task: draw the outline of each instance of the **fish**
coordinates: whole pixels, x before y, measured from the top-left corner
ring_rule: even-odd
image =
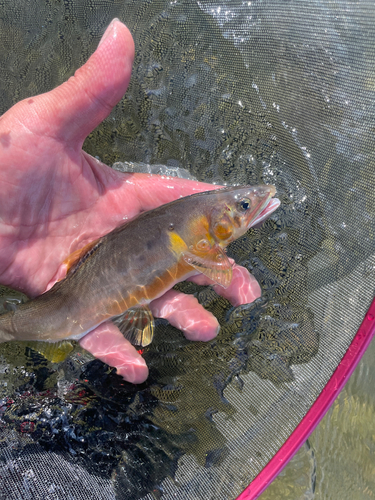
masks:
[[[232,265],[225,251],[229,244],[246,233],[249,228],[267,218],[281,203],[275,198],[276,188],[271,185],[229,187],[193,194],[141,214],[73,253],[66,259],[67,273],[65,278],[57,282],[45,293],[27,302],[13,306],[10,311],[0,316],[0,342],[30,340],[50,342],[59,342],[69,339],[78,340],[106,321],[113,321],[124,335],[133,345],[145,346],[151,343],[154,333],[154,319],[148,304],[159,297],[176,284],[200,273],[225,288],[229,286],[232,278]]]

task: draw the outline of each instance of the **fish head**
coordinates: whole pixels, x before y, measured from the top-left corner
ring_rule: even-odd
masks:
[[[210,233],[215,242],[221,247],[225,247],[230,243],[244,234],[253,226],[266,219],[272,212],[278,208],[280,202],[277,198],[273,198],[276,193],[276,188],[272,185],[260,185],[256,186],[250,186],[226,188],[217,191],[217,200],[209,216]]]
[[[185,216],[181,233],[182,238],[176,234],[173,239],[171,247],[176,255],[181,255],[183,261],[197,271],[205,275],[214,282],[224,287],[230,286],[232,276],[232,264],[225,252],[225,247],[233,241],[246,233],[249,228],[267,218],[280,204],[278,198],[273,198],[276,192],[275,185],[260,185],[257,186],[229,187],[193,196],[188,200],[189,204],[194,201],[194,210],[190,214],[187,206],[184,206]]]

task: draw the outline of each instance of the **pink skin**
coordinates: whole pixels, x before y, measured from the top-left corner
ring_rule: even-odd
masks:
[[[0,118],[0,282],[23,291],[31,297],[41,294],[66,272],[61,263],[70,253],[110,231],[124,220],[178,198],[196,192],[212,189],[212,185],[179,179],[171,179],[143,174],[125,174],[112,170],[83,151],[82,145],[85,138],[110,112],[113,106],[121,99],[129,83],[134,54],[134,45],[130,32],[120,21],[114,20],[107,29],[97,49],[87,62],[66,82],[50,92],[18,102]],[[119,374],[130,382],[139,383],[147,378],[148,372],[146,364],[135,348],[128,343],[113,325],[105,323],[79,341],[81,345],[96,356],[117,369]],[[181,319],[178,327],[187,331],[188,338],[207,340],[217,335],[217,326],[211,314],[197,304],[192,304],[188,297],[189,309],[186,321]],[[260,292],[255,280],[244,273],[240,284],[245,297],[255,297]],[[240,300],[234,284],[227,291],[218,286],[216,290],[237,305]],[[174,299],[169,294],[157,300],[160,308],[169,305],[169,311],[176,309]]]

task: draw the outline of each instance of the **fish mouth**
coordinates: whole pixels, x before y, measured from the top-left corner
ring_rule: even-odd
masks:
[[[273,185],[262,185],[260,186],[255,186],[251,188],[251,195],[249,192],[249,198],[252,199],[256,206],[254,208],[246,217],[246,223],[247,229],[264,220],[275,210],[277,209],[281,202],[276,198],[272,198],[276,193],[276,187]]]
[[[274,194],[276,194],[276,188],[273,194],[268,197],[263,205],[258,213],[250,223],[249,228],[257,225],[263,222],[267,218],[279,207],[281,202],[278,198],[273,198]]]

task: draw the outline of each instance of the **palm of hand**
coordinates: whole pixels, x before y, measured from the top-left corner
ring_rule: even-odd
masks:
[[[0,118],[0,147],[2,161],[0,171],[0,282],[23,291],[30,296],[38,295],[64,276],[65,270],[61,264],[70,253],[110,231],[124,220],[182,196],[213,188],[209,185],[180,179],[168,180],[144,174],[123,174],[109,168],[83,151],[82,145],[85,138],[108,114],[124,93],[129,82],[134,52],[134,46],[130,33],[124,25],[115,20],[107,30],[98,48],[85,65],[76,72],[75,76],[51,92],[25,100],[17,104]],[[148,374],[145,362],[137,352],[122,336],[114,325],[105,323],[79,341],[83,347],[118,370],[130,382],[143,382]],[[175,311],[179,311],[174,324],[183,330],[188,338],[208,340],[218,333],[218,324],[215,318],[201,307],[194,298],[172,291],[154,302],[154,314],[166,317]],[[226,295],[234,304],[249,302],[261,294],[259,286],[245,269],[237,267],[237,281]]]

